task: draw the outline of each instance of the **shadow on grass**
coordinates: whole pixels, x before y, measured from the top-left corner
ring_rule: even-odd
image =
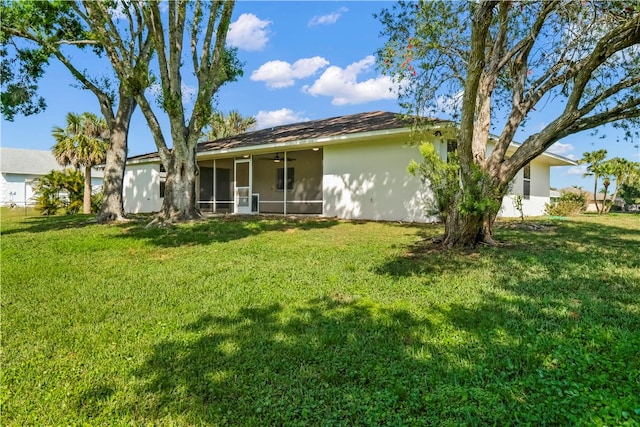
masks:
[[[329,219],[294,217],[265,217],[252,215],[254,216],[225,217],[205,219],[197,221],[163,227],[146,227],[147,223],[136,222],[123,225],[124,232],[115,238],[132,239],[141,239],[159,247],[174,247],[188,245],[204,245],[216,242],[226,242],[237,240],[267,232],[277,231],[284,232],[295,230],[305,230],[329,228],[339,223],[336,219]]]
[[[512,424],[523,423],[565,425],[594,423],[598,420],[615,425],[633,416],[640,389],[640,360],[630,360],[640,343],[638,313],[630,313],[598,297],[583,302],[598,314],[608,307],[602,317],[612,320],[600,326],[597,318],[583,323],[584,313],[575,317],[554,306],[557,295],[547,295],[549,288],[535,292],[533,282],[526,286],[531,297],[511,299],[488,293],[479,305],[434,305],[419,317],[407,310],[383,308],[356,296],[336,294],[291,307],[275,304],[247,307],[225,316],[204,314],[177,334],[156,344],[144,363],[133,369],[131,375],[138,379],[137,400],[117,411],[131,414],[136,422],[232,425],[427,425]]]
[[[58,230],[82,228],[96,224],[94,215],[73,214],[75,215],[36,216],[31,216],[17,219],[14,217],[11,221],[18,223],[10,225],[3,220],[2,234],[7,235],[26,232],[31,233],[39,233]]]
[[[459,249],[447,250],[431,242],[432,235],[424,233],[421,240],[407,247],[404,253],[375,268],[377,274],[399,278],[418,275],[471,272],[481,264],[492,264],[507,271],[510,265],[517,269],[521,269],[523,265],[548,269],[572,269],[582,266],[589,267],[598,272],[598,259],[615,259],[621,265],[633,268],[640,268],[640,227],[632,229],[596,223],[564,221],[560,222],[544,221],[542,230],[531,230],[506,227],[498,222],[496,229],[496,236],[501,245],[496,247],[485,246],[474,249]]]
[[[188,245],[202,245],[217,242],[226,242],[240,239],[270,231],[279,231],[286,232],[294,229],[305,230],[328,228],[338,224],[338,220],[313,217],[271,216],[252,215],[248,216],[232,216],[213,218],[206,218],[196,221],[168,225],[160,227],[156,226],[147,227],[154,217],[150,214],[129,215],[129,221],[125,223],[106,224],[105,227],[119,227],[123,233],[112,238],[131,239],[141,239],[161,247],[174,247]],[[70,215],[66,216],[33,217],[20,220],[23,225],[3,230],[3,236],[18,233],[38,233],[59,230],[84,228],[90,226],[97,226],[93,216],[85,215]]]

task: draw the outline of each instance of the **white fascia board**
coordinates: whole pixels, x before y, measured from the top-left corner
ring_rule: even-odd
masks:
[[[159,156],[160,155],[156,155],[155,157],[143,159],[138,159],[130,160],[132,159],[127,159],[125,163],[125,170],[128,165],[148,164],[147,163],[153,164],[157,164],[161,163]]]
[[[537,157],[542,157],[548,163],[552,166],[576,166],[577,162],[566,157],[545,151]],[[513,152],[523,145],[516,142],[512,142],[508,150],[509,152],[513,147]]]

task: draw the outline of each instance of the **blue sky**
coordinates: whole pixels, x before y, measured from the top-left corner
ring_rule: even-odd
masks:
[[[256,117],[259,127],[269,127],[283,124],[375,110],[400,111],[388,78],[379,74],[375,68],[374,53],[385,41],[379,38],[381,26],[372,15],[392,3],[380,1],[332,1],[310,2],[238,1],[236,6],[227,42],[238,48],[239,59],[244,63],[244,75],[235,82],[226,84],[217,94],[217,108],[225,112],[236,108],[242,115]],[[53,60],[41,85],[41,94],[47,99],[48,109],[37,116],[17,117],[14,122],[2,121],[1,146],[48,150],[53,145],[52,126],[64,126],[66,113],[90,111],[100,115],[97,99],[93,94],[76,88],[68,70]],[[580,158],[583,152],[601,148],[607,149],[610,157],[619,156],[640,162],[639,142],[616,141],[616,131],[610,128],[601,131],[608,137],[603,140],[585,133],[571,136],[555,144],[550,151],[572,158]],[[129,141],[129,155],[135,155],[155,151],[155,145],[141,113],[137,110],[133,117]],[[577,184],[588,190],[594,186],[591,180],[581,178],[582,168],[578,167],[552,168],[551,185],[559,188]],[[552,120],[554,105],[540,105],[531,117],[526,126],[517,136],[517,140],[522,140]],[[91,57],[85,57],[88,69],[109,69],[108,63],[99,63]],[[185,96],[193,89],[186,77]]]

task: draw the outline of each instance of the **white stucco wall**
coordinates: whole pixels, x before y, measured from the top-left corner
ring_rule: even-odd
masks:
[[[125,212],[130,213],[141,213],[156,212],[160,210],[162,205],[162,200],[160,197],[160,164],[128,164],[125,169],[123,185],[123,195]]]
[[[407,172],[407,166],[412,159],[420,161],[420,155],[417,147],[405,145],[400,139],[394,142],[370,141],[362,143],[352,143],[341,145],[326,146],[324,150],[323,203],[323,212],[324,216],[352,219],[384,220],[418,222],[427,222],[435,220],[426,215],[423,197],[428,193],[418,177],[414,177]]]
[[[28,174],[2,173],[0,176],[0,206],[10,206],[12,203],[18,206],[31,206],[35,205],[33,186],[34,181],[42,177],[42,175]],[[99,177],[96,178],[92,177],[92,192],[95,193],[102,190],[103,178]]]
[[[31,206],[35,205],[33,186],[34,181],[42,177],[42,175],[26,174],[2,173],[0,176],[0,205],[7,206],[14,204],[18,206]],[[95,193],[102,190],[102,177],[92,178],[92,192]]]
[[[0,204],[5,206],[13,203],[18,206],[25,206],[25,204],[30,206],[34,205],[33,195],[34,195],[31,182],[40,177],[39,175],[2,173],[0,180],[0,192],[2,199]]]
[[[548,164],[535,160],[530,163],[531,167],[530,192],[530,198],[527,200],[523,200],[523,212],[525,216],[541,216],[545,215],[545,204],[550,203],[550,167]],[[520,217],[520,212],[515,208],[513,196],[508,196],[504,198],[501,211],[499,216],[504,217]],[[520,170],[514,177],[511,194],[523,195],[523,170]]]
[[[425,197],[430,197],[430,193],[417,177],[411,176],[407,171],[407,166],[412,158],[419,162],[421,158],[417,147],[408,146],[401,141],[389,142],[379,142],[370,141],[363,143],[354,143],[324,147],[323,212],[325,216],[353,219],[391,220],[425,222],[430,222],[436,218],[427,216]],[[540,161],[532,161],[531,166],[531,185],[530,198],[523,201],[523,209],[525,216],[544,216],[545,203],[549,203],[550,173],[549,165]],[[512,196],[507,196],[503,201],[500,217],[519,217],[520,213],[515,209]],[[512,194],[523,194],[523,171],[519,171],[514,180]],[[435,141],[436,148],[443,158],[446,157],[446,142]]]

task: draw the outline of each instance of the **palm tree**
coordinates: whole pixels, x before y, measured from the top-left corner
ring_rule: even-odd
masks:
[[[594,176],[594,189],[593,194],[594,202],[597,212],[600,213],[601,211],[598,205],[596,196],[597,192],[597,188],[598,180],[601,176],[600,165],[604,160],[608,152],[604,149],[600,149],[592,152],[587,152],[583,153],[583,158],[577,163],[582,164],[588,164],[587,169],[587,173],[584,174],[583,177],[590,176]],[[602,210],[604,210],[604,201]]]
[[[636,162],[632,162],[626,159],[618,157],[616,157],[603,163],[602,166],[606,166],[605,168],[614,178],[616,182],[616,187],[611,200],[614,202],[622,186],[630,184],[640,173],[640,163]],[[609,206],[605,212],[610,210],[611,206]]]
[[[616,174],[615,165],[611,160],[601,162],[598,168],[599,173],[603,180],[603,191],[602,189],[603,197],[602,207],[599,213],[604,214],[610,210],[612,203],[607,204],[607,197],[609,188],[611,183],[611,178]]]
[[[209,125],[210,129],[206,135],[206,140],[215,140],[240,134],[253,129],[256,124],[256,120],[253,116],[244,117],[236,110],[231,110],[227,116],[221,112],[215,112],[211,117]]]
[[[51,149],[59,165],[66,166],[71,165],[78,169],[81,165],[85,168],[84,181],[83,213],[91,213],[91,168],[104,162],[109,144],[109,130],[105,120],[92,113],[85,112],[81,114],[69,113],[66,118],[67,124],[65,129],[55,126],[52,130],[52,134],[57,143]]]

